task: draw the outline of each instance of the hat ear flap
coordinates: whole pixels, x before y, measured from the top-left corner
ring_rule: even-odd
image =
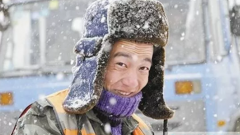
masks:
[[[102,39],[100,38],[89,38],[87,39],[82,39],[76,47],[77,52],[78,54],[76,64],[76,69],[74,72],[74,78],[71,85],[69,89],[70,89],[68,94],[62,105],[63,105],[64,110],[70,113],[78,114],[82,114],[86,112],[94,107],[98,101],[102,92],[104,76],[103,76],[108,58],[108,57],[107,53],[103,51]]]
[[[152,66],[149,73],[149,77],[148,84],[142,89],[143,97],[139,105],[139,109],[141,110],[143,114],[149,117],[156,119],[168,119],[172,117],[174,113],[170,108],[166,106],[163,96],[164,73],[164,68],[163,70],[165,58],[165,52],[164,48],[160,47],[161,48],[154,48],[153,58],[152,62]]]

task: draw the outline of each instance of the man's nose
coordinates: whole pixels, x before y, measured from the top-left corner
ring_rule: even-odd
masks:
[[[136,72],[137,71],[129,71],[129,72],[125,74],[124,78],[122,79],[122,83],[126,86],[132,88],[134,88],[138,86],[138,76]]]

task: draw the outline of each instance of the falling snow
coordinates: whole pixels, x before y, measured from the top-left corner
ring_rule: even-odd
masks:
[[[163,4],[166,11],[169,25],[169,35],[165,32],[160,33],[153,33],[157,31],[151,27],[158,22],[151,13],[147,19],[142,17],[149,12],[155,12],[148,10],[142,10],[130,12],[128,16],[122,18],[120,10],[116,16],[106,16],[102,14],[98,15],[96,20],[103,24],[107,22],[109,17],[114,19],[121,16],[123,27],[115,24],[111,27],[103,26],[100,30],[110,31],[109,35],[92,39],[86,39],[81,40],[76,44],[75,49],[78,50],[75,61],[72,47],[83,35],[83,30],[71,30],[71,24],[76,16],[82,18],[88,3],[83,1],[75,3],[71,6],[67,7],[71,2],[62,4],[59,0],[59,8],[46,12],[41,9],[31,8],[30,4],[24,13],[22,10],[26,8],[15,8],[10,14],[12,21],[11,25],[12,30],[3,31],[4,37],[2,37],[0,48],[1,58],[5,58],[0,65],[5,65],[1,69],[0,87],[1,87],[0,93],[7,91],[13,91],[14,97],[14,104],[10,106],[1,106],[0,111],[0,123],[1,131],[10,131],[15,124],[17,116],[22,112],[27,105],[39,99],[42,100],[50,93],[54,92],[60,88],[74,87],[83,91],[82,93],[74,93],[70,99],[72,102],[68,107],[76,109],[88,103],[92,99],[97,99],[99,96],[92,93],[92,84],[95,78],[85,79],[96,74],[91,69],[96,63],[93,58],[85,58],[99,55],[94,53],[98,48],[91,48],[92,43],[99,46],[105,52],[111,52],[112,46],[108,39],[111,34],[123,31],[123,36],[127,33],[135,34],[138,29],[144,32],[143,37],[149,32],[162,38],[169,43],[165,46],[166,56],[166,66],[155,67],[165,72],[164,96],[171,100],[168,105],[176,109],[175,118],[168,120],[169,131],[204,131],[207,129],[224,131],[230,124],[236,122],[231,119],[236,109],[240,107],[239,94],[239,68],[238,57],[239,51],[235,48],[239,46],[239,38],[229,37],[223,37],[231,30],[221,28],[224,23],[221,24],[222,18],[207,18],[209,22],[205,22],[205,15],[212,16],[218,16],[217,10],[214,10],[215,14],[211,15],[210,10],[205,11],[204,4],[200,3],[196,0],[184,1],[160,0]],[[190,81],[199,79],[201,91],[198,93],[192,93],[188,95],[175,95],[175,80],[185,80]],[[157,133],[162,133],[162,121],[147,118],[140,113],[139,115],[146,121],[149,121],[152,126]],[[226,126],[222,127],[216,127],[215,119],[226,118]],[[111,3],[116,3],[113,7],[105,6],[104,9],[115,9],[119,0],[110,0]],[[104,129],[107,133],[111,133],[111,128],[110,124],[104,124]],[[117,104],[117,100],[112,97],[109,101],[111,105]],[[231,42],[231,50],[226,49],[228,46],[227,42]],[[6,50],[6,56],[2,51],[1,44]],[[228,24],[227,14],[223,14],[224,18]],[[70,71],[69,65],[74,66],[72,69],[73,77]],[[208,6],[210,6],[214,9],[214,5],[208,2]],[[130,0],[122,0],[122,2],[128,3]],[[39,121],[34,119],[32,123],[38,123]],[[70,85],[73,78],[76,82]],[[228,31],[221,35],[221,31]],[[164,19],[163,15],[157,16]],[[92,25],[93,21],[86,24]],[[201,76],[197,76],[193,74],[201,74]],[[81,95],[81,99],[75,98]],[[169,41],[165,38],[168,35]],[[42,7],[39,2],[38,7]],[[225,5],[221,3],[223,9]],[[236,16],[236,14],[231,14],[231,16]],[[15,114],[11,114],[13,109]],[[131,21],[131,17],[136,17],[132,20]],[[140,20],[139,23],[134,20]],[[218,21],[219,25],[214,23]],[[92,31],[86,34],[92,34]],[[68,82],[62,83],[63,80]],[[59,11],[62,7],[63,11]],[[224,43],[220,43],[223,39]],[[6,77],[2,78],[6,73]],[[9,109],[12,111],[4,111]],[[22,123],[21,127],[25,127]]]
[[[109,101],[111,105],[116,105],[117,101],[116,99],[112,97],[112,99],[111,97]]]
[[[108,123],[104,125],[104,131],[107,133],[111,133],[111,127],[109,123]]]

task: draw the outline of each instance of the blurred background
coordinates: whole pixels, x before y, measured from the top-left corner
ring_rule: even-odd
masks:
[[[166,49],[164,97],[169,107],[175,110],[175,116],[168,121],[169,132],[240,132],[240,41],[240,0],[160,0],[163,4],[166,11],[170,27],[170,35],[168,44]],[[38,0],[32,1],[26,0],[0,0],[1,7],[0,8],[0,131],[0,135],[8,135],[13,128],[18,117],[25,107],[31,103],[52,93],[66,88],[70,85],[72,78],[72,68],[75,63],[75,55],[73,52],[73,47],[83,34],[84,14],[86,9],[93,0]],[[162,134],[163,120],[155,120],[145,117],[138,111],[137,112],[140,116],[152,126],[157,135]]]

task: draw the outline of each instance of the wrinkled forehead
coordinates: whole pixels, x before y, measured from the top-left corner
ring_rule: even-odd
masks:
[[[112,55],[116,55],[116,53],[119,53],[120,56],[131,57],[129,56],[137,55],[145,57],[149,57],[151,58],[153,54],[153,48],[154,46],[150,43],[139,42],[128,40],[121,39],[114,43],[112,49],[110,53]]]

